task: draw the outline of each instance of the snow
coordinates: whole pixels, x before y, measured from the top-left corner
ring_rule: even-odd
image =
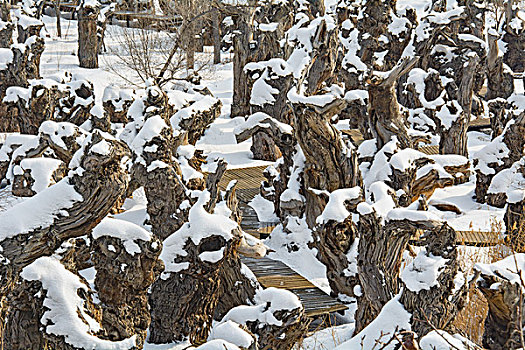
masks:
[[[487,175],[495,174],[495,170],[489,166],[491,164],[500,165],[504,164],[503,163],[502,159],[507,157],[509,155],[510,151],[506,145],[503,141],[503,136],[505,135],[500,135],[487,145],[479,151],[474,154],[474,157],[478,162],[474,169],[483,173]]]
[[[197,350],[242,350],[239,347],[231,343],[221,339],[215,339],[210,341],[194,349]]]
[[[270,128],[270,124],[263,122],[266,120],[272,120],[273,124],[277,126],[280,132],[287,134],[293,134],[293,129],[290,125],[280,122],[274,118],[263,112],[256,112],[248,117],[245,123],[238,126],[234,129],[234,134],[238,135],[247,130],[251,129],[257,125],[263,128]]]
[[[234,322],[230,321],[226,321],[212,327],[210,334],[208,338],[208,342],[215,339],[222,339],[227,341],[238,346],[245,348],[249,348],[254,341],[251,335]]]
[[[164,241],[164,245],[160,257],[165,263],[165,271],[162,276],[166,279],[169,273],[182,271],[190,265],[187,262],[181,263],[174,262],[179,257],[183,257],[188,254],[184,249],[187,240],[190,238],[195,245],[199,245],[202,239],[213,236],[222,236],[227,242],[233,238],[232,230],[237,227],[237,223],[222,215],[215,213],[211,214],[206,211],[204,206],[210,199],[210,192],[204,191],[189,212],[189,221],[183,225],[180,229],[171,235]],[[199,255],[200,261],[214,263],[223,258],[224,250],[223,248],[217,251],[209,251],[203,252]]]
[[[417,293],[422,290],[427,290],[439,284],[438,279],[441,271],[445,266],[445,265],[448,260],[438,256],[434,256],[430,253],[427,253],[425,248],[423,248],[412,262],[401,272],[400,277],[403,282],[409,290]]]
[[[393,299],[386,303],[376,319],[375,319],[359,333],[349,340],[336,347],[335,350],[364,349],[371,349],[375,346],[376,340],[380,340],[386,342],[390,339],[392,335],[403,330],[411,330],[410,320],[412,315],[406,311],[404,307],[399,301],[401,293],[393,298]],[[392,342],[384,347],[385,350],[396,349],[398,344],[396,342]]]
[[[76,132],[81,133],[80,138],[81,139],[77,139],[77,143],[81,144],[85,136],[80,129],[75,125],[71,123],[67,122],[56,122],[49,120],[42,123],[39,129],[39,133],[47,135],[51,138],[52,142],[67,151],[67,147],[62,138],[74,136]]]
[[[466,350],[479,348],[474,343],[469,341],[465,338],[458,334],[452,335],[444,331],[441,330],[437,331],[432,331],[428,333],[428,334],[421,338],[420,343],[421,350]]]
[[[104,236],[114,237],[123,241],[123,244],[126,250],[131,256],[141,252],[140,246],[135,242],[136,240],[147,241],[151,241],[152,235],[142,227],[131,222],[108,217],[103,219],[93,230],[92,233],[93,239],[97,239]]]
[[[254,300],[255,300],[255,305],[250,306],[246,305],[241,305],[230,310],[224,317],[222,322],[231,321],[241,324],[246,324],[247,320],[253,322],[258,321],[264,324],[279,326],[282,326],[282,321],[276,318],[274,313],[283,310],[289,310],[290,311],[302,307],[298,297],[290,291],[271,287],[263,290],[257,290]]]
[[[59,160],[51,158],[29,158],[27,159],[23,159],[20,164],[20,168],[24,170],[30,170],[32,177],[35,181],[31,188],[31,189],[37,193],[41,192],[48,187],[53,183],[52,178],[53,173],[63,163]]]
[[[525,292],[525,286],[522,285],[522,281],[525,280],[525,254],[522,253],[518,254],[514,254],[496,262],[491,264],[481,263],[474,264],[474,269],[485,275],[492,276],[506,280],[513,284],[518,284]]]
[[[258,194],[247,204],[255,210],[259,221],[262,222],[278,222],[278,219],[274,211],[274,204],[261,196],[262,195]]]
[[[112,147],[110,143],[105,140],[102,140],[92,147],[90,151],[99,155],[106,156],[108,156],[111,152]]]
[[[355,328],[354,323],[351,323],[338,326],[326,328],[322,330],[318,331],[307,337],[302,341],[302,349],[307,350],[317,350],[321,349],[326,350],[332,350],[340,344],[350,339],[351,338]]]
[[[407,220],[415,222],[425,222],[423,221],[439,222],[441,221],[439,217],[432,213],[427,211],[421,211],[402,208],[395,208],[388,212],[387,219],[389,221]]]
[[[0,48],[0,70],[3,70],[7,69],[8,65],[13,62],[14,55],[11,49],[5,48]]]
[[[33,230],[51,225],[56,218],[67,214],[66,210],[72,208],[74,204],[83,200],[82,196],[76,192],[74,188],[69,182],[69,178],[65,178],[54,185],[45,189],[36,195],[18,204],[6,211],[0,213],[0,242],[6,239],[14,237],[17,235],[31,232]]]
[[[100,325],[91,317],[86,312],[84,308],[84,301],[78,294],[78,290],[88,291],[87,285],[83,284],[78,276],[69,271],[57,260],[51,257],[41,257],[23,269],[20,276],[27,281],[40,281],[46,293],[43,305],[45,311],[40,321],[46,333],[64,337],[67,343],[77,348],[106,350],[129,349],[136,347],[136,335],[124,340],[114,342],[97,338],[92,334],[101,329]]]
[[[345,201],[350,200],[355,200],[362,196],[362,191],[360,187],[356,186],[357,187],[340,189],[334,191],[330,194],[328,202],[322,214],[316,218],[316,222],[319,224],[324,224],[331,220],[338,222],[343,222],[351,213],[346,209],[345,205]]]

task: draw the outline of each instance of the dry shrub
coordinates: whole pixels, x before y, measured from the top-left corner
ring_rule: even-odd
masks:
[[[460,311],[453,324],[453,326],[457,328],[458,332],[477,344],[481,346],[484,329],[484,324],[488,311],[488,306],[486,300],[480,291],[476,288],[472,288],[469,292],[468,301],[464,309]],[[474,264],[479,263],[493,263],[511,255],[512,251],[505,243],[503,239],[503,234],[505,230],[501,222],[494,219],[491,223],[491,232],[498,236],[498,244],[487,247],[478,247],[458,246],[458,259],[462,268],[466,275],[472,275]]]

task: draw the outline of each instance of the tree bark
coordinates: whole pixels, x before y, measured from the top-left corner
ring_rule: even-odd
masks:
[[[78,54],[80,67],[85,68],[98,68],[99,40],[97,34],[97,21],[100,11],[99,6],[94,6],[86,5],[83,0],[78,11],[78,31],[79,35],[78,42]]]
[[[410,60],[406,59],[401,61],[389,74],[386,78],[382,78],[376,75],[371,78],[368,83],[369,103],[368,113],[369,123],[373,136],[376,140],[378,150],[380,149],[394,137],[396,137],[402,148],[411,148],[412,142],[408,134],[405,117],[401,114],[396,92],[395,87],[397,80],[404,74],[414,67],[419,59],[415,58]],[[362,130],[366,134],[367,130]]]
[[[220,25],[222,17],[220,16],[220,12],[216,12],[213,17],[213,26],[212,24],[213,32],[213,38],[214,54],[213,63],[216,64],[220,64],[221,62],[221,42]]]
[[[10,306],[6,298],[18,279],[19,272],[26,266],[30,264],[40,257],[51,255],[62,243],[68,239],[81,236],[88,232],[100,222],[109,212],[118,198],[124,193],[127,185],[127,175],[120,165],[122,158],[129,155],[127,149],[121,142],[114,140],[105,140],[100,133],[93,133],[91,142],[87,146],[79,164],[85,171],[82,175],[74,174],[63,180],[73,186],[74,189],[84,200],[74,202],[70,207],[63,210],[69,215],[59,215],[51,220],[49,224],[29,231],[17,233],[13,236],[2,240],[2,260],[10,262],[1,266],[3,284],[0,288],[3,310],[1,314],[3,323],[6,316],[6,307]],[[102,156],[90,150],[100,142],[110,143],[110,154]],[[10,216],[9,210],[0,215]],[[38,201],[38,195],[29,200]],[[24,327],[23,323],[17,327]]]

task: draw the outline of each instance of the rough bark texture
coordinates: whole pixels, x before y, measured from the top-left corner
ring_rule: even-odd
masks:
[[[402,30],[401,32],[394,34],[388,28],[396,11],[395,10],[397,0],[367,0],[364,5],[362,18],[358,19],[357,26],[359,33],[360,51],[359,49],[358,54],[362,62],[370,66],[374,69],[384,71],[389,71],[396,65],[400,59],[404,49],[411,39],[411,30]],[[374,54],[387,51],[381,63]],[[380,40],[380,36],[385,36],[388,40]],[[411,15],[410,10],[406,14]]]
[[[508,70],[506,70],[503,61],[503,57],[499,56],[498,39],[500,38],[490,31],[488,35],[489,51],[487,58],[487,93],[485,98],[488,100],[499,98],[507,99],[514,92],[514,80],[512,72]]]
[[[140,157],[144,160],[144,164],[136,159],[132,170],[132,177],[139,185],[144,187],[148,203],[147,210],[152,228],[152,232],[159,238],[163,240],[180,228],[187,218],[187,210],[180,209],[180,204],[187,199],[186,189],[181,177],[181,171],[177,163],[173,161],[174,153],[181,141],[174,138],[172,130],[168,127],[163,129],[158,137],[155,137],[143,145],[144,152],[140,155],[135,155],[135,158]],[[166,95],[159,88],[149,88],[144,103],[144,121],[156,116],[160,116],[168,126],[170,125]],[[164,162],[167,167],[156,167],[149,172],[147,168],[156,162]]]
[[[12,192],[14,196],[23,197],[30,197],[38,194],[34,191],[33,186],[35,183],[35,179],[32,175],[32,168],[24,169],[22,167],[23,174],[19,175],[15,174],[12,185]],[[62,163],[58,168],[54,170],[50,180],[50,184],[52,185],[58,182],[66,176],[68,171],[66,164]]]
[[[27,102],[20,94],[16,101],[11,101],[6,103],[13,119],[16,118],[16,122],[19,126],[20,132],[24,134],[31,134],[36,135],[40,126],[44,121],[53,119],[54,113],[57,107],[58,99],[64,94],[58,90],[57,86],[46,86],[45,84],[36,82],[29,87],[29,99]]]
[[[296,103],[293,107],[295,114],[295,134],[302,149],[306,159],[303,175],[306,201],[306,220],[311,229],[316,225],[315,220],[322,212],[326,203],[326,199],[311,190],[316,190],[332,192],[337,189],[361,186],[362,181],[358,165],[356,152],[345,145],[338,130],[329,122],[330,118],[341,110],[345,103],[339,100],[334,100],[333,102],[321,107],[311,104]]]
[[[380,149],[394,137],[396,137],[402,148],[410,148],[412,145],[412,141],[408,135],[405,117],[401,114],[396,92],[395,88],[397,80],[417,63],[417,59],[401,61],[389,74],[386,78],[375,75],[368,81],[369,104],[368,111],[369,125],[372,136],[376,139],[377,145],[377,149]],[[362,130],[366,134],[367,130]]]
[[[145,341],[151,318],[148,303],[148,289],[158,277],[164,265],[158,258],[161,251],[162,243],[154,237],[150,242],[142,241],[134,241],[140,248],[140,252],[132,255],[126,249],[122,241],[118,238],[108,236],[104,236],[94,240],[93,245],[92,261],[96,270],[95,285],[101,303],[102,313],[102,323],[104,338],[114,341],[122,340],[137,334],[137,345],[140,349]]]
[[[78,31],[79,35],[78,42],[78,54],[80,67],[87,68],[98,68],[99,39],[97,34],[97,19],[100,12],[100,8],[87,5],[82,0],[78,13]]]
[[[30,52],[27,48],[22,51],[20,47],[14,46],[10,48],[13,54],[13,58],[11,62],[7,64],[5,69],[0,70],[0,101],[3,101],[8,87],[15,86],[28,87],[28,79],[27,68],[30,57]],[[19,132],[19,126],[16,120],[16,117],[13,117],[9,110],[8,106],[4,103],[0,102],[0,115],[5,116],[0,119],[0,132]]]
[[[46,292],[39,281],[27,281],[23,280],[18,282],[15,288],[9,297],[9,307],[7,320],[4,331],[3,343],[4,349],[17,350],[79,350],[79,349],[67,343],[64,337],[43,332],[43,326],[40,320],[46,310],[44,303]],[[101,321],[101,313],[99,308],[93,301],[91,293],[86,293],[82,290],[78,290],[82,293],[82,297],[85,301],[85,308],[90,316],[97,321]],[[87,289],[89,288],[85,280],[81,278]]]
[[[25,43],[28,38],[32,36],[40,37],[40,33],[45,24],[41,23],[39,24],[29,25],[26,27],[20,25],[20,23],[17,27],[17,32],[18,34],[17,41],[22,44]]]
[[[133,102],[133,99],[127,99],[121,95],[119,96],[114,96],[113,98],[109,99],[103,101],[103,107],[105,111],[109,116],[111,123],[121,123],[126,124],[128,121],[127,115],[129,108]]]
[[[13,34],[15,27],[15,25],[11,22],[9,18],[5,19],[7,20],[2,19],[4,27],[0,30],[0,48],[9,48],[13,42]],[[4,3],[0,4],[0,6],[4,6],[6,5],[5,1]],[[6,12],[9,13],[9,11]]]
[[[503,156],[496,162],[485,164],[495,171],[491,174],[487,174],[480,169],[476,169],[476,187],[475,192],[477,201],[481,203],[487,202],[491,205],[501,207],[505,205],[506,198],[499,196],[488,196],[487,193],[494,176],[502,170],[510,168],[514,163],[520,160],[523,156],[523,152],[525,144],[525,113],[522,113],[516,118],[514,123],[508,127],[507,131],[501,136],[502,140],[501,141],[495,140],[492,142],[503,142],[510,152],[504,156]],[[475,159],[474,166],[479,164],[480,160]]]
[[[481,278],[477,284],[478,289],[483,293],[488,303],[489,311],[484,325],[483,344],[484,347],[491,350],[514,350],[522,348],[522,344],[520,340],[523,335],[520,331],[521,318],[522,316],[521,311],[524,307],[522,286],[518,283],[513,283],[501,276],[495,274],[487,275],[482,273]]]
[[[228,242],[222,237],[212,235],[201,240],[197,247],[191,239],[187,240],[183,248],[187,253],[180,262],[189,262],[188,268],[176,273],[170,273],[168,277],[160,280],[153,284],[150,296],[151,313],[152,321],[150,328],[150,342],[160,344],[183,340],[189,338],[193,345],[206,342],[213,317],[214,311],[220,297],[220,271],[224,266],[226,260],[234,254],[240,239]],[[224,258],[216,263],[202,262],[198,255],[205,251],[217,251],[224,247]],[[177,299],[177,303],[172,302]]]
[[[304,314],[304,309],[302,308],[291,310],[280,310],[274,313],[274,317],[282,322],[282,326],[278,326],[266,324],[261,325],[259,321],[251,322],[247,322],[248,329],[253,333],[258,335],[258,341],[260,349],[274,349],[291,350],[304,338],[311,320]]]
[[[468,157],[467,142],[467,131],[470,120],[472,105],[472,100],[474,89],[474,76],[480,60],[477,55],[470,58],[467,63],[463,64],[456,71],[461,70],[459,82],[455,98],[458,102],[462,110],[460,111],[450,103],[442,108],[448,108],[449,113],[453,115],[457,115],[457,117],[452,123],[450,127],[446,127],[441,123],[438,124],[438,131],[441,137],[439,146],[441,154],[459,154]]]
[[[385,226],[381,224],[381,220],[374,211],[369,214],[361,215],[359,220],[358,273],[362,294],[357,300],[358,306],[355,317],[356,321],[356,334],[363,329],[378,316],[383,306],[399,292],[399,275],[403,252],[407,247],[410,238],[415,232],[417,228],[412,222],[405,220],[387,222]]]
[[[268,200],[273,201],[276,215],[283,221],[287,215],[281,212],[280,197],[286,188],[288,183],[291,169],[293,166],[293,158],[296,151],[297,141],[293,134],[284,132],[279,126],[277,120],[268,116],[268,118],[264,119],[253,127],[235,135],[238,143],[245,141],[257,133],[265,133],[272,138],[277,147],[282,151],[283,161],[275,168],[271,167],[270,170],[265,170],[264,175],[266,179],[261,186],[261,194]],[[262,125],[269,125],[269,127],[262,127]]]
[[[114,140],[104,140],[112,146],[109,155],[101,156],[91,151],[91,147],[105,139],[98,133],[93,133],[91,142],[86,148],[79,165],[86,171],[81,175],[75,174],[69,177],[67,181],[74,187],[75,191],[83,197],[83,201],[75,202],[70,208],[66,209],[68,215],[55,217],[50,225],[38,228],[26,233],[20,233],[11,238],[5,238],[1,243],[3,248],[2,259],[10,262],[1,266],[2,278],[2,285],[0,292],[4,309],[1,320],[5,320],[5,308],[8,304],[6,297],[14,285],[22,268],[28,265],[40,257],[50,255],[67,239],[81,236],[88,232],[102,220],[109,212],[118,198],[124,193],[127,185],[127,175],[120,165],[122,158],[129,155],[127,149],[121,142]],[[14,328],[24,328],[24,322],[11,319],[12,325],[11,331],[16,333],[21,331]],[[3,214],[9,216],[9,210]]]
[[[411,326],[413,331],[421,337],[432,331],[434,327],[441,330],[451,330],[451,324],[455,319],[458,313],[464,306],[467,301],[469,286],[465,279],[463,286],[456,290],[456,281],[460,267],[457,259],[456,234],[455,230],[449,227],[446,223],[429,231],[424,238],[426,242],[426,256],[441,257],[447,260],[444,267],[439,270],[439,276],[437,279],[437,285],[429,288],[431,289],[422,289],[418,291],[413,291],[405,286],[400,301],[404,305],[406,310],[412,314]]]
[[[186,118],[182,119],[179,123],[181,129],[186,132],[185,138],[185,142],[186,142],[194,146],[198,140],[203,136],[208,127],[212,124],[215,119],[219,117],[221,113],[222,104],[219,100],[210,107],[204,110],[196,110],[190,115]]]
[[[511,24],[514,19],[517,18],[518,10],[518,4],[514,1],[505,1],[505,18],[504,33],[502,39],[502,41],[506,43],[506,51],[503,57],[504,63],[508,65],[513,72],[525,72],[525,39],[524,41],[525,33],[525,29],[518,26],[512,26]]]
[[[73,81],[61,98],[59,99],[56,112],[54,119],[58,121],[66,121],[80,126],[92,116],[90,112],[95,103],[94,88],[91,82],[83,80],[78,82]]]
[[[349,270],[350,261],[348,259],[348,252],[357,244],[358,232],[357,228],[350,215],[347,219],[340,223],[336,222],[332,220],[319,226],[313,231],[314,245],[318,249],[317,258],[326,266],[327,276],[330,286],[332,296],[337,297],[342,294],[352,297],[356,296],[354,292],[354,287],[359,284],[358,275]],[[355,212],[355,207],[363,199],[359,197],[354,203],[345,203],[345,206],[349,212]]]

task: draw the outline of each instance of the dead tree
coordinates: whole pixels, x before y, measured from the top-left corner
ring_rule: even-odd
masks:
[[[92,232],[95,237],[92,246],[92,261],[96,271],[95,288],[101,301],[102,313],[101,323],[103,330],[104,338],[114,341],[119,341],[137,335],[137,346],[141,349],[146,339],[146,335],[151,319],[148,301],[148,289],[159,276],[163,268],[162,263],[158,258],[161,251],[162,244],[156,237],[148,237],[149,233],[139,227],[127,222],[120,222],[114,219],[106,219]],[[124,236],[114,234],[115,225],[130,228]]]
[[[476,264],[475,269],[482,275],[477,284],[478,289],[482,292],[488,302],[489,312],[484,324],[483,345],[486,349],[496,350],[511,349],[515,350],[523,347],[523,333],[521,325],[521,311],[524,307],[523,300],[523,284],[520,279],[521,279],[524,263],[522,254],[516,254],[492,264]]]
[[[16,45],[10,48],[12,56],[11,60],[7,61],[4,69],[0,69],[0,115],[6,116],[0,119],[0,131],[5,132],[16,132],[20,131],[20,126],[18,125],[16,113],[8,108],[7,104],[3,102],[6,95],[6,91],[10,86],[28,87],[28,79],[38,78],[38,65],[40,61],[40,56],[43,51],[43,39],[39,38],[29,46],[25,45],[20,46]]]
[[[37,19],[24,15],[20,16],[17,28],[18,35],[17,39],[18,43],[25,43],[27,39],[33,36],[40,37],[40,33],[44,26],[44,23]]]
[[[35,81],[26,89],[19,87],[10,87],[6,92],[7,97],[4,101],[7,105],[13,118],[18,125],[21,133],[36,135],[40,126],[44,121],[53,119],[59,98],[64,94],[59,90],[58,85],[49,86],[43,82]]]
[[[162,240],[165,239],[180,228],[186,220],[187,209],[181,208],[181,204],[187,200],[186,188],[181,178],[182,173],[178,164],[173,161],[176,150],[181,143],[180,139],[174,137],[170,124],[168,112],[167,97],[158,87],[149,87],[143,100],[144,108],[143,115],[137,116],[137,120],[128,124],[132,128],[139,128],[132,131],[134,135],[128,142],[133,152],[134,162],[132,170],[132,179],[140,186],[144,186],[145,192],[148,199],[148,212],[153,233]]]
[[[416,57],[412,59],[407,59],[400,61],[385,78],[374,74],[367,84],[369,96],[368,118],[372,136],[376,139],[377,149],[380,149],[394,137],[396,137],[402,148],[411,148],[413,143],[408,134],[405,118],[400,111],[395,88],[397,80],[404,74],[414,67],[418,60]]]
[[[507,99],[514,92],[514,79],[512,73],[503,62],[503,57],[499,55],[498,40],[500,37],[496,31],[492,29],[488,33],[489,52],[487,56],[487,93],[485,98],[488,100],[499,98]]]
[[[120,141],[104,139],[100,133],[94,133],[84,146],[84,150],[75,166],[82,167],[83,172],[70,172],[69,176],[56,185],[50,192],[32,197],[20,205],[2,213],[1,243],[3,248],[2,257],[7,263],[2,266],[2,286],[0,293],[3,301],[2,320],[6,319],[6,312],[9,304],[6,298],[19,278],[19,274],[22,269],[42,256],[49,256],[67,239],[83,235],[94,227],[108,214],[115,202],[125,191],[127,184],[127,174],[122,168],[120,162],[124,156],[130,156],[127,148]],[[49,208],[43,209],[48,221],[41,223],[41,216],[30,219],[13,231],[12,221],[17,219],[16,212],[21,210],[27,215],[28,209],[39,205],[40,196],[52,196],[57,201],[62,201],[64,208],[59,209],[67,211],[68,215],[58,214],[57,209]],[[15,324],[23,327],[23,323],[11,320]],[[96,151],[102,147],[104,155]]]
[[[421,238],[425,243],[425,251],[420,253],[411,264],[401,274],[402,281],[406,281],[400,301],[404,305],[406,310],[412,314],[411,326],[413,331],[420,336],[424,336],[435,328],[442,330],[453,330],[452,322],[456,319],[458,313],[466,304],[470,287],[466,277],[460,269],[456,244],[457,236],[455,230],[446,224],[442,224],[433,228]],[[414,282],[411,278],[418,274],[429,273],[424,269],[432,269],[438,266],[438,274],[430,285],[424,284],[408,284]],[[430,258],[434,260],[435,266],[429,266],[428,261],[422,262]],[[476,279],[472,279],[470,283],[474,283]]]
[[[491,205],[499,207],[503,207],[506,202],[506,195],[490,195],[489,190],[492,182],[496,175],[501,171],[509,168],[523,157],[523,148],[525,144],[525,137],[523,137],[525,130],[525,113],[521,113],[507,128],[503,134],[495,138],[492,142],[477,153],[474,162],[476,173],[476,200],[481,203],[487,202]]]
[[[502,40],[506,45],[506,50],[503,56],[504,63],[508,65],[513,72],[520,73],[525,72],[525,67],[524,63],[525,58],[524,51],[525,46],[523,38],[525,35],[525,28],[523,24],[523,20],[518,17],[518,2],[511,0],[505,1],[505,16],[503,28],[504,31]]]
[[[80,67],[87,68],[98,68],[98,61],[99,45],[97,20],[100,13],[100,5],[96,2],[90,2],[82,1],[79,7],[78,14],[78,31],[79,35],[78,44],[78,54]]]
[[[293,104],[295,119],[294,127],[295,135],[306,159],[303,176],[306,201],[306,220],[310,228],[315,227],[317,217],[321,214],[326,204],[326,197],[315,194],[315,190],[332,192],[338,189],[360,186],[362,181],[358,167],[356,153],[345,145],[338,130],[329,123],[330,118],[341,110],[344,105],[343,101],[336,99],[331,102],[320,107],[312,102],[297,102]]]
[[[12,37],[15,27],[14,23],[12,23],[10,14],[10,10],[8,6],[8,2],[3,0],[0,4],[0,48],[9,48],[13,42],[13,38]]]
[[[162,277],[153,285],[150,298],[152,321],[150,329],[150,341],[154,343],[166,343],[188,339],[194,344],[202,343],[207,339],[215,308],[220,297],[220,272],[224,267],[225,261],[235,254],[238,247],[241,242],[240,237],[233,232],[238,224],[219,214],[209,214],[204,207],[210,199],[209,192],[204,191],[189,213],[189,221],[165,240],[161,257],[167,266]],[[207,225],[206,220],[213,220],[217,228],[213,230],[201,230]],[[172,300],[180,300],[175,305]]]

